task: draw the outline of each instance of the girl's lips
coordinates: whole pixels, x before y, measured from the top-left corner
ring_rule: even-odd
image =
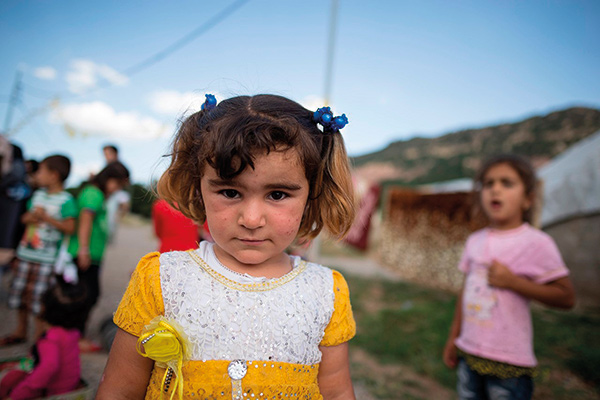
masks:
[[[264,242],[266,240],[252,239],[237,239],[240,241],[245,244],[250,245],[258,245]]]
[[[492,200],[490,204],[492,209],[497,209],[501,207],[502,205],[502,203],[501,202],[497,200]]]

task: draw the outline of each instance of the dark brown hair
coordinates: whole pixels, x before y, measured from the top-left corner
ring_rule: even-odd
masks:
[[[115,155],[118,155],[119,152],[117,147],[116,146],[111,144],[108,144],[103,147],[103,150],[109,150],[115,153]]]
[[[477,206],[478,212],[482,212],[480,193],[483,186],[483,179],[491,167],[501,164],[507,164],[516,171],[524,185],[525,189],[525,195],[531,202],[529,209],[525,210],[522,217],[524,222],[532,223],[537,186],[537,180],[535,170],[529,160],[521,156],[514,154],[500,154],[491,157],[484,162],[475,176],[474,185],[474,189],[476,196],[475,203]]]
[[[341,134],[337,132],[324,134],[312,119],[313,113],[292,100],[277,95],[236,96],[223,101],[210,111],[199,111],[183,121],[174,139],[170,165],[159,181],[157,188],[158,194],[198,223],[203,223],[206,217],[201,196],[200,183],[206,165],[213,167],[222,179],[232,179],[242,173],[247,167],[254,168],[255,157],[260,154],[291,149],[297,151],[309,183],[309,196],[297,238],[314,238],[324,228],[337,237],[343,237],[350,228],[355,214],[353,190],[348,159]]]
[[[58,173],[60,181],[63,182],[68,178],[70,172],[71,164],[70,159],[62,155],[53,155],[48,157],[41,161],[41,164],[44,164],[48,170]]]
[[[130,175],[128,170],[120,161],[115,161],[110,163],[102,170],[95,176],[91,179],[90,183],[96,186],[106,195],[106,184],[109,179],[116,179],[124,186],[128,184]]]
[[[88,312],[88,306],[86,300],[87,291],[81,282],[75,284],[67,283],[59,275],[55,284],[48,289],[43,295],[41,301],[43,307],[39,318],[54,326],[58,326],[69,329],[78,327],[80,322]]]

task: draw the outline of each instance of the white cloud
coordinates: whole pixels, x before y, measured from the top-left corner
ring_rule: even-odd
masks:
[[[39,67],[34,70],[34,76],[38,78],[38,79],[47,80],[53,80],[55,79],[57,75],[57,71],[53,68],[49,66],[42,66],[44,67]]]
[[[326,104],[326,103],[323,97],[315,95],[308,95],[298,102],[307,109],[315,112],[318,108],[325,107],[326,105],[330,107],[332,112],[336,116],[341,115],[345,111],[337,109],[335,104],[330,104],[332,103]]]
[[[96,174],[104,167],[101,163],[97,161],[83,163],[79,162],[72,163],[72,167],[71,172],[69,176],[69,183],[72,185],[77,185],[81,182],[85,180],[89,180],[91,174]]]
[[[165,90],[152,93],[148,100],[150,106],[152,110],[162,115],[177,116],[184,114],[189,114],[198,111],[205,99],[204,95],[192,92],[180,92],[172,90]]]
[[[77,134],[111,137],[123,139],[152,139],[172,132],[172,127],[169,127],[150,117],[144,116],[136,112],[118,112],[106,103],[95,101],[97,102],[68,104],[57,108],[50,117],[53,122],[63,124],[68,133]]]
[[[180,92],[173,90],[164,90],[152,93],[149,97],[148,102],[152,110],[160,114],[175,117],[179,117],[183,115],[189,115],[200,110],[205,100],[205,93],[191,92]],[[220,101],[224,99],[220,94],[213,92],[211,93]]]
[[[323,98],[323,97],[318,96],[314,95],[310,95],[308,96],[307,96],[299,102],[300,104],[309,110],[316,111],[317,109],[325,106],[325,102]]]
[[[80,94],[95,87],[102,80],[107,81],[111,84],[121,86],[128,83],[128,78],[112,68],[106,65],[97,64],[89,60],[78,59],[72,61],[70,66],[71,68],[66,75],[66,80],[71,92]]]

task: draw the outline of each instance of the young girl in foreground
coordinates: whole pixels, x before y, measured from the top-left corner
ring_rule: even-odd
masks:
[[[350,229],[354,214],[353,192],[347,156],[339,130],[348,122],[345,115],[334,118],[327,107],[313,113],[293,101],[275,95],[239,96],[217,104],[213,96],[208,95],[203,110],[185,119],[175,138],[171,164],[159,181],[157,192],[171,203],[177,203],[182,212],[200,224],[206,220],[215,243],[201,242],[199,249],[186,252],[151,253],[140,261],[114,318],[120,329],[116,334],[97,399],[173,398],[208,399],[354,399],[349,370],[347,341],[355,335],[355,329],[346,282],[338,272],[284,253],[291,242],[315,237],[323,228],[340,237]]]
[[[459,399],[530,399],[533,392],[532,374],[537,363],[533,350],[533,332],[528,300],[536,300],[550,306],[567,309],[574,306],[574,291],[568,276],[568,271],[554,242],[547,234],[530,226],[536,183],[535,173],[528,161],[514,155],[500,155],[486,162],[476,177],[480,205],[489,221],[489,226],[472,234],[467,241],[459,267],[466,275],[464,286],[458,299],[454,318],[443,356],[444,362],[450,368],[457,368]]]

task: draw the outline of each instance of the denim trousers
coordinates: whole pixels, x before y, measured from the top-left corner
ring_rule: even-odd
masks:
[[[457,391],[460,400],[531,400],[533,392],[533,379],[529,376],[522,376],[515,378],[502,379],[497,377],[486,375],[482,375],[470,368],[464,359],[460,358],[457,369]]]

